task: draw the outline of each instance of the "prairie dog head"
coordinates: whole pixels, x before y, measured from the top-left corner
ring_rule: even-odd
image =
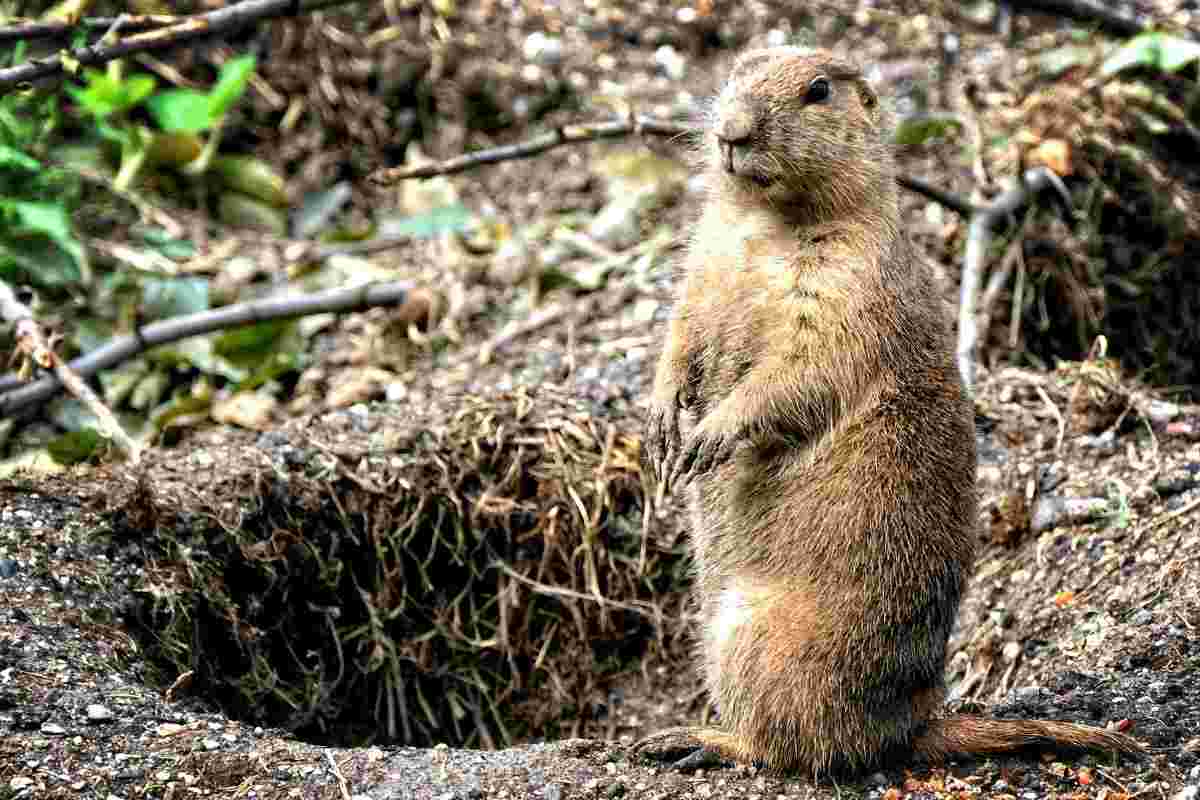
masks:
[[[891,179],[890,124],[878,98],[857,67],[827,51],[793,47],[780,47],[748,51],[737,60],[712,109],[705,153],[714,187],[745,195],[748,200],[778,205],[798,204],[832,212],[844,206],[857,204],[879,188],[881,178]]]

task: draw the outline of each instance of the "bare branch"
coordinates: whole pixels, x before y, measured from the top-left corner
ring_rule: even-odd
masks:
[[[138,52],[146,52],[170,48],[198,39],[232,32],[260,21],[333,5],[349,3],[356,0],[316,0],[306,3],[301,0],[243,0],[237,3],[211,12],[179,18],[177,23],[146,32],[135,34],[105,45],[104,40],[92,45],[66,53],[66,59],[87,66],[97,65]],[[52,55],[44,58],[34,59],[0,71],[0,95],[34,80],[59,74],[64,68],[64,55]],[[115,18],[112,23],[126,24],[124,18]]]
[[[560,146],[645,133],[666,136],[687,136],[700,134],[697,129],[675,122],[637,114],[623,119],[567,125],[545,134],[519,143],[477,151],[440,162],[430,162],[412,166],[404,166],[380,170],[368,177],[370,181],[379,185],[386,185],[407,179],[456,174],[479,166],[532,157]]]
[[[14,333],[18,350],[40,367],[52,371],[60,384],[83,403],[96,417],[105,433],[115,440],[122,449],[127,452],[134,463],[140,462],[141,448],[124,430],[112,412],[74,370],[64,363],[50,345],[41,327],[28,307],[20,302],[11,288],[6,283],[0,282],[0,317],[14,325]]]
[[[305,295],[269,298],[160,321],[138,329],[134,334],[116,339],[93,351],[72,361],[70,367],[85,379],[103,369],[109,368],[156,346],[212,331],[271,320],[293,318],[319,313],[343,313],[385,306],[403,306],[414,322],[429,309],[429,297],[403,282],[390,282],[337,289]],[[10,415],[32,404],[42,402],[61,390],[63,384],[55,377],[47,377],[32,383],[23,383],[11,376],[0,379],[0,416]]]
[[[122,15],[122,17],[90,17],[72,23],[65,21],[35,21],[31,20],[9,21],[0,29],[0,44],[17,41],[26,41],[49,38],[68,38],[83,29],[104,32],[121,20],[121,29],[127,32],[138,32],[155,29],[175,24],[186,18],[168,15]]]
[[[969,390],[973,390],[978,332],[977,318],[979,295],[987,249],[995,231],[1008,222],[1011,216],[1042,193],[1051,190],[1068,220],[1073,222],[1073,211],[1069,194],[1060,177],[1045,167],[1037,167],[1026,172],[1021,182],[1004,192],[989,204],[975,212],[971,217],[961,280],[957,348],[956,353],[961,376]]]
[[[1141,21],[1130,16],[1121,14],[1111,9],[1109,0],[1098,2],[1091,0],[1007,0],[1007,4],[1017,11],[1046,13],[1070,19],[1086,25],[1094,26],[1107,33],[1122,37],[1131,37],[1148,30],[1148,26]]]
[[[952,194],[943,191],[919,179],[899,174],[896,179],[900,186],[948,208],[965,217],[971,217],[978,209],[969,202]]]

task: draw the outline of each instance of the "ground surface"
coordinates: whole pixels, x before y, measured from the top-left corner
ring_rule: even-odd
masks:
[[[607,692],[605,717],[578,725],[590,739],[492,753],[384,748],[345,750],[320,748],[228,719],[186,691],[152,683],[138,646],[120,625],[129,590],[148,569],[135,548],[110,546],[98,516],[107,499],[130,491],[125,471],[109,470],[6,482],[0,489],[0,797],[249,797],[572,797],[859,796],[1102,797],[1194,797],[1200,780],[1200,454],[1195,412],[1182,408],[1173,418],[1133,412],[1109,433],[1079,423],[1068,411],[1073,394],[1053,375],[994,370],[981,382],[980,411],[991,422],[981,434],[981,534],[986,540],[953,643],[949,674],[956,704],[995,713],[1119,724],[1154,748],[1147,763],[1114,766],[1091,759],[1032,758],[957,764],[946,770],[895,770],[840,788],[738,768],[686,774],[628,762],[621,741],[700,716],[704,699],[686,661],[654,663]],[[642,272],[627,262],[599,293],[547,297],[565,311],[506,340],[483,365],[479,356],[510,321],[519,325],[533,314],[527,280],[477,280],[481,264],[442,239],[376,257],[378,263],[399,277],[446,289],[458,342],[434,349],[403,342],[398,353],[379,347],[389,321],[382,313],[346,320],[320,342],[319,360],[298,386],[296,410],[318,411],[331,387],[345,386],[382,357],[388,368],[367,380],[363,398],[442,408],[455,394],[553,382],[593,399],[644,399],[669,294],[669,260]],[[714,32],[676,16],[669,4],[649,2],[627,9],[572,2],[515,12],[498,3],[462,4],[459,77],[488,52],[521,54],[530,33],[562,35],[562,57],[549,68],[591,98],[582,110],[556,112],[566,119],[604,116],[616,82],[626,88],[616,103],[655,113],[686,111],[714,86],[734,50],[711,45]],[[847,28],[829,9],[751,2],[724,9],[716,26],[737,46],[812,27],[819,42],[838,42],[879,67],[886,86],[902,95],[924,84],[907,76],[932,58],[942,29],[961,33],[969,67],[988,87],[1012,53],[983,27],[959,14],[922,16],[925,3],[864,4]],[[468,207],[490,210],[520,229],[566,209],[596,215],[611,179],[601,160],[633,143],[591,145],[459,176],[451,182]],[[254,452],[256,434],[210,429],[153,454],[151,468],[198,478],[229,465],[221,457]],[[957,269],[961,228],[944,209],[905,197],[913,239],[950,276]],[[975,184],[970,161],[932,147],[902,152],[903,168],[967,196]],[[684,187],[640,223],[639,236],[665,229],[668,253],[686,230],[692,196]],[[489,137],[451,128],[425,142],[435,156],[450,156]],[[681,79],[668,79],[654,57],[668,43],[687,63]],[[543,82],[530,72],[519,82],[499,82],[513,105]],[[585,36],[574,21],[584,13],[607,20]],[[305,176],[316,188],[329,177],[314,166]],[[653,149],[674,157],[679,150],[657,141]]]

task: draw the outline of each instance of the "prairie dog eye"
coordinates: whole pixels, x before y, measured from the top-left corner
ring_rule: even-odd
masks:
[[[805,98],[805,103],[817,103],[822,102],[829,98],[831,92],[831,88],[829,80],[823,77],[818,77],[811,82],[807,91]]]

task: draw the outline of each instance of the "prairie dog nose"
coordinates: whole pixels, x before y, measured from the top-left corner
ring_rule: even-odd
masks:
[[[735,108],[723,115],[715,129],[719,153],[723,168],[730,174],[736,174],[740,165],[734,161],[744,162],[753,129],[753,117],[745,108]]]

